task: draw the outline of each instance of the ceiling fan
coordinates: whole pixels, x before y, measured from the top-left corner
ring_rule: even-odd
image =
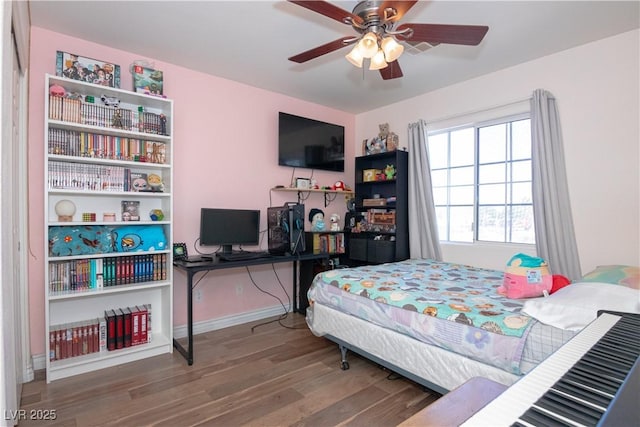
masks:
[[[287,59],[297,63],[302,63],[353,44],[357,44],[346,57],[355,66],[362,67],[364,58],[370,59],[369,70],[379,70],[383,79],[387,80],[402,77],[403,73],[397,60],[405,48],[397,40],[413,44],[426,42],[433,46],[441,43],[448,44],[477,45],[481,42],[488,30],[488,26],[408,23],[395,26],[402,17],[418,1],[362,1],[357,4],[351,13],[326,1],[287,0],[288,1],[338,21],[352,26],[359,35],[343,37],[294,56]]]

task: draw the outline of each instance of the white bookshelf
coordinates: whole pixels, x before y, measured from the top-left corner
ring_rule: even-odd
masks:
[[[171,100],[54,76],[45,75],[44,139],[45,159],[44,189],[45,253],[44,261],[46,368],[48,382],[58,379],[166,353],[172,352],[173,330],[173,265],[172,261],[173,221],[173,135],[173,104]],[[110,351],[101,351],[89,345],[63,358],[50,341],[49,332],[104,317],[105,310],[137,306],[151,304],[152,313],[150,317],[152,338],[149,342]],[[142,227],[151,225],[162,227],[167,246],[144,251],[135,250],[121,252],[109,251],[89,254],[75,253],[50,253],[49,234],[52,227],[64,227],[63,232],[87,226],[111,230],[125,226]],[[118,191],[109,191],[86,183],[78,184],[79,179],[90,181],[81,171],[116,170],[160,176],[163,184],[162,192],[138,192],[124,184]],[[66,269],[84,262],[92,268],[108,259],[139,261],[143,256],[149,256],[152,273],[143,278],[133,266],[128,276],[119,272],[116,277],[127,277],[108,286],[98,286],[99,281],[91,279],[91,273],[73,279]],[[62,86],[67,94],[74,94],[80,101],[62,107],[71,114],[60,114],[60,99],[50,102],[49,89],[51,85]],[[71,221],[60,221],[54,207],[61,200],[71,200],[77,209]],[[139,221],[123,221],[121,201],[139,201]],[[106,107],[101,100],[102,95],[120,99],[119,110],[127,116],[121,121],[109,116],[116,109]],[[163,156],[146,159],[146,145],[154,143],[164,147]],[[69,182],[49,178],[60,174],[61,169],[77,175]],[[151,220],[149,211],[160,208],[165,216],[160,220]],[[83,213],[95,213],[95,220],[84,220]],[[115,213],[115,221],[105,220],[104,213]],[[148,114],[140,124],[140,112]],[[72,286],[72,282],[81,282],[81,286]],[[87,348],[98,351],[88,352]]]

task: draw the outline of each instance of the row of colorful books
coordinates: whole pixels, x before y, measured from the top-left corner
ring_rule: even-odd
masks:
[[[59,293],[79,292],[106,287],[146,282],[166,280],[167,276],[167,253],[126,256],[71,260],[59,262],[53,262],[49,264],[49,287],[50,295],[55,295]]]
[[[144,173],[132,172],[130,168],[126,168],[121,166],[101,165],[78,163],[51,161],[49,163],[48,183],[49,189],[89,190],[93,191],[124,192],[145,190],[148,188],[147,179],[147,174]]]
[[[74,98],[49,95],[49,119],[83,124],[109,128],[115,128],[152,134],[169,135],[166,126],[166,116],[146,111],[139,105],[134,113],[136,106],[121,103],[116,107],[99,105],[92,102],[83,102],[82,97]]]
[[[312,233],[312,243],[313,253],[321,253],[340,254],[345,253],[344,233],[328,234]]]
[[[76,131],[64,129],[49,128],[48,135],[48,153],[51,154],[89,158],[97,158],[117,160],[145,162],[162,164],[166,163],[166,148],[164,143],[155,141],[149,141],[137,138],[131,138]]]
[[[49,361],[55,361],[100,352],[116,350],[146,343],[151,341],[151,304],[106,310],[103,318],[97,318],[85,321],[68,323],[51,327],[49,334]]]

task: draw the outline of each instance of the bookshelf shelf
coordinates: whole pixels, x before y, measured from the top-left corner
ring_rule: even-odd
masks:
[[[49,300],[51,301],[72,299],[77,298],[86,298],[115,293],[123,293],[142,290],[140,289],[160,288],[168,286],[171,286],[171,282],[164,281],[160,282],[144,282],[128,285],[122,285],[98,289],[90,289],[78,291],[70,291],[50,292]]]
[[[44,185],[45,193],[45,302],[47,382],[173,351],[173,267],[171,245],[173,238],[173,101],[46,74],[44,127],[45,163]],[[132,318],[148,323],[150,340],[122,340],[115,349],[107,350],[111,335],[106,335],[105,312],[112,310],[143,309]],[[55,205],[64,200],[71,201],[76,211],[68,218],[58,216]],[[53,85],[61,86],[70,97],[49,96],[49,88]],[[120,102],[117,108],[104,106],[101,95],[117,98]],[[123,321],[122,335],[133,336],[133,322]],[[160,191],[139,191],[141,182],[150,185],[155,181]],[[128,220],[129,215],[139,215],[139,221]],[[156,218],[157,209],[163,214]]]
[[[51,363],[47,373],[49,381],[60,379],[75,375],[122,364],[166,353],[166,347],[172,345],[165,334],[154,334],[152,341],[148,343],[110,352],[102,353],[93,353],[85,355],[57,361]]]
[[[283,192],[293,192],[297,193],[298,203],[301,203],[308,198],[310,194],[314,193],[318,193],[323,194],[324,198],[324,206],[327,207],[333,201],[339,196],[337,195],[343,194],[345,198],[349,198],[353,197],[354,193],[353,191],[345,190],[312,189],[295,188],[281,187],[273,187],[270,191]]]

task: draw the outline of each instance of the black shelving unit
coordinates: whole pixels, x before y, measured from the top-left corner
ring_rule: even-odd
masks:
[[[405,260],[409,258],[408,215],[408,152],[397,150],[388,152],[358,157],[355,160],[355,208],[357,216],[366,219],[372,210],[379,213],[395,213],[394,228],[388,225],[369,222],[359,231],[352,231],[349,236],[348,253],[350,261],[354,264],[373,264]],[[395,177],[391,179],[370,179],[371,170],[377,170],[384,171],[387,165],[394,165],[396,172]],[[378,206],[365,206],[367,200],[376,199],[384,199],[386,204]],[[365,174],[369,175],[365,180]]]

